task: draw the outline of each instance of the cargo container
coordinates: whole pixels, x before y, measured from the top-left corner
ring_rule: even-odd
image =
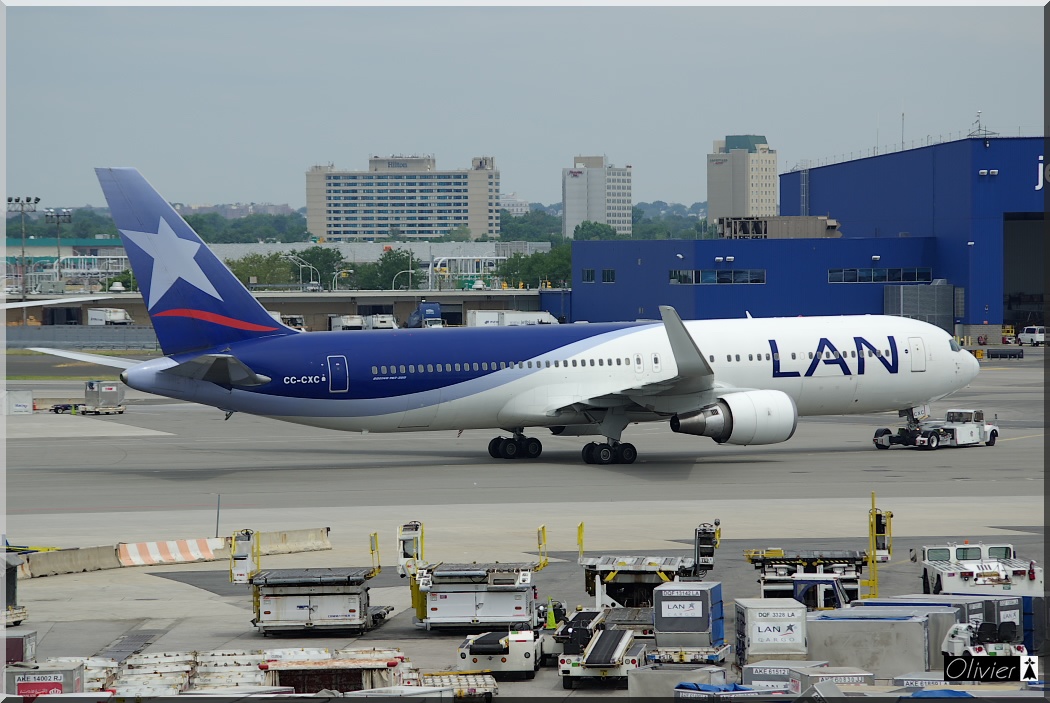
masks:
[[[735,600],[735,619],[736,633],[734,649],[738,666],[744,665],[771,658],[809,660],[806,643],[807,635],[806,607],[795,599],[779,598],[745,598]]]
[[[808,652],[816,659],[826,659],[834,666],[856,667],[873,672],[877,677],[887,679],[903,671],[928,670],[942,667],[941,642],[956,622],[957,612],[954,608],[913,608],[863,607],[810,613],[807,624]]]
[[[825,660],[807,660],[803,661],[781,660],[766,660],[743,666],[741,670],[741,681],[743,685],[755,688],[779,688],[787,685],[790,678],[792,668],[816,668],[828,666],[829,662]]]
[[[823,681],[830,681],[838,685],[874,685],[874,674],[861,668],[853,667],[820,667],[812,668],[801,667],[792,669],[789,678],[789,690],[793,693],[797,694]]]
[[[10,667],[5,669],[5,692],[10,695],[33,697],[49,694],[59,694],[80,693],[84,692],[84,664],[42,665],[35,669],[14,668]]]
[[[7,628],[5,632],[6,644],[6,664],[22,662],[31,663],[35,662],[36,648],[36,631],[30,630],[21,630],[17,628]]]
[[[628,698],[664,699],[673,697],[676,685],[684,682],[713,685],[724,685],[727,681],[726,668],[704,664],[674,663],[658,663],[635,668],[628,671]]]

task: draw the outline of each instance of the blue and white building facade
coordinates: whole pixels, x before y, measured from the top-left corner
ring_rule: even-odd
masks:
[[[573,243],[573,320],[604,321],[659,317],[658,305],[673,304],[685,318],[704,318],[887,313],[884,292],[886,286],[946,284],[956,288],[955,327],[961,335],[1005,325],[1043,324],[1044,191],[1048,178],[1041,137],[976,137],[780,174],[780,215],[828,215],[840,222],[841,239],[735,239],[619,242],[591,241]]]

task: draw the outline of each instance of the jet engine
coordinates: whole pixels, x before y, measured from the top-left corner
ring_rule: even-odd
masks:
[[[716,442],[743,445],[771,444],[787,441],[796,430],[798,414],[794,401],[784,392],[772,390],[756,390],[725,394],[715,403],[693,412],[675,416],[670,419],[670,429],[677,433],[712,437]]]

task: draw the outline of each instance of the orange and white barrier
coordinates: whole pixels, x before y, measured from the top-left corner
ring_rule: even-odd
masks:
[[[218,559],[215,552],[225,547],[225,537],[155,542],[131,543],[122,543],[118,545],[118,558],[122,566],[131,566],[208,561]]]

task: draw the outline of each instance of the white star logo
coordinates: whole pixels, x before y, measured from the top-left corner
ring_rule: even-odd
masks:
[[[180,278],[191,285],[221,301],[221,297],[194,258],[201,245],[200,243],[179,238],[167,222],[161,217],[157,233],[120,230],[123,234],[153,259],[152,276],[149,288],[149,299],[146,307],[151,310],[157,302]]]

